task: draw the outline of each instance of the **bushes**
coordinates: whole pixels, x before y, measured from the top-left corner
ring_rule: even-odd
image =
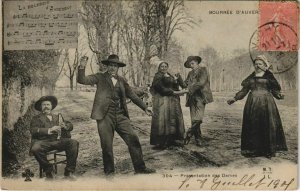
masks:
[[[4,176],[8,176],[20,167],[18,161],[22,161],[29,152],[31,136],[30,131],[30,123],[33,116],[38,114],[38,111],[34,110],[33,106],[33,102],[28,108],[26,112],[23,116],[18,118],[17,122],[14,124],[14,128],[11,130],[5,127],[3,128],[2,149],[2,175]]]
[[[3,135],[2,144],[2,172],[3,176],[7,176],[18,168],[18,161],[20,162],[28,152],[30,144],[30,134],[29,130],[30,126],[30,121],[33,115],[35,115],[37,111],[34,110],[31,103],[36,98],[41,95],[42,88],[54,87],[56,81],[58,76],[58,67],[59,53],[55,50],[22,50],[20,51],[4,51],[3,54],[2,86],[3,90],[2,99],[2,137]],[[25,108],[29,105],[28,109],[25,112]]]

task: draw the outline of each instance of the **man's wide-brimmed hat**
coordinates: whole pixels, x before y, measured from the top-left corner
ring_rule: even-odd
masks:
[[[42,110],[41,106],[42,102],[46,101],[50,101],[52,105],[52,111],[57,105],[58,101],[56,97],[54,96],[44,96],[42,97],[36,102],[34,106],[36,110],[41,111],[42,111]]]
[[[127,65],[123,63],[124,62],[119,61],[119,59],[118,55],[112,54],[111,56],[110,54],[106,60],[102,60],[101,62],[106,65],[109,65],[110,63],[114,63],[118,64],[119,67],[123,67]]]
[[[190,68],[191,66],[190,67],[190,62],[193,60],[198,61],[196,62],[201,63],[202,59],[200,56],[189,56],[184,64],[184,65],[186,68]]]

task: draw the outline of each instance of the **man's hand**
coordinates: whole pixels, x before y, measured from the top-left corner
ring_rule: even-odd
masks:
[[[66,126],[64,122],[60,123],[59,125],[62,129],[66,129]]]
[[[85,67],[86,67],[88,59],[88,57],[87,56],[83,56],[82,58],[81,56],[80,63],[80,67],[84,68]]]
[[[180,79],[181,77],[180,73],[176,73],[174,76],[174,77],[176,81],[179,77]]]
[[[148,116],[152,116],[153,115],[151,110],[150,109],[146,109],[145,112]]]
[[[51,134],[57,133],[61,132],[61,128],[63,127],[60,126],[53,126],[51,129],[50,127],[48,133]]]
[[[284,99],[285,96],[283,95],[285,94],[279,93],[278,97],[280,98],[278,99]]]
[[[237,99],[233,98],[228,100],[227,101],[228,105],[229,105],[233,104],[236,100]]]
[[[188,93],[188,90],[183,89],[185,90],[175,91],[174,90],[174,95],[179,95],[180,96],[186,94],[184,93]]]

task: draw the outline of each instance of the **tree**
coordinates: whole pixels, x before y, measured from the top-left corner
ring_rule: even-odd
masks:
[[[142,40],[143,50],[141,61],[142,76],[141,83],[143,85],[149,83],[150,67],[150,60],[152,57],[157,55],[157,53],[154,48],[155,44],[155,33],[156,35],[155,21],[153,16],[154,10],[154,5],[151,1],[143,0],[135,4],[134,12],[137,25]]]
[[[8,104],[8,100],[10,95],[10,91],[13,83],[17,81],[20,82],[21,102],[21,109],[20,107],[21,114],[24,110],[25,94],[25,87],[30,86],[35,86],[42,90],[45,86],[48,94],[52,94],[55,86],[56,81],[58,77],[58,63],[60,52],[55,50],[24,50],[20,51],[5,51],[3,54],[3,80],[4,100],[4,104]]]
[[[119,13],[122,9],[121,2],[117,1],[118,2],[112,1],[84,1],[82,4],[82,9],[81,16],[83,23],[88,35],[88,39],[90,50],[97,54],[98,60],[100,60],[107,57],[111,52],[118,51],[118,42],[114,48],[115,35],[117,35],[117,39],[119,39],[118,33],[119,25],[119,17],[120,19]],[[103,70],[103,68],[99,68]]]
[[[182,0],[154,0],[154,15],[155,23],[157,34],[156,38],[157,42],[157,53],[158,57],[164,59],[168,51],[170,42],[173,35],[175,31],[180,30],[182,31],[184,28],[184,26],[188,26],[192,27],[195,22],[185,14],[184,7],[184,1]]]
[[[202,61],[207,67],[210,78],[210,81],[213,85],[213,81],[218,79],[220,83],[219,86],[219,90],[220,88],[221,90],[220,85],[222,82],[222,77],[223,71],[219,69],[222,68],[221,59],[218,52],[212,47],[208,46],[200,50],[199,54],[202,57],[203,61]],[[217,88],[216,83],[215,86],[213,89],[216,90]],[[214,67],[215,66],[216,66],[218,67]],[[214,70],[212,69],[214,68]]]
[[[74,56],[74,57],[72,61],[70,60],[70,56],[69,51],[65,51],[64,55],[66,64],[67,70],[65,70],[64,74],[69,78],[69,82],[70,88],[73,92],[74,88],[74,77],[77,71],[79,64],[78,60],[79,58],[78,49],[75,49]]]
[[[136,53],[138,53],[134,51],[134,44],[140,43],[139,35],[134,35],[137,34],[137,29],[134,24],[133,22],[132,15],[124,15],[122,22],[122,26],[120,30],[121,38],[126,52],[127,58],[127,62],[129,65],[129,78],[135,87],[136,86],[140,86],[138,85],[135,77],[134,64],[134,52]]]
[[[129,67],[127,68],[122,68],[123,75],[128,75],[130,80],[134,86],[144,85],[150,83],[150,68],[151,70],[150,59],[156,55],[163,59],[168,53],[170,43],[173,35],[176,30],[183,30],[183,26],[191,26],[192,20],[187,17],[184,12],[184,4],[183,0],[155,0],[153,1],[145,0],[131,2],[115,1],[85,1],[82,5],[82,17],[83,23],[88,35],[89,47],[98,56],[98,60],[113,52],[126,57]],[[102,71],[105,69],[102,65]]]

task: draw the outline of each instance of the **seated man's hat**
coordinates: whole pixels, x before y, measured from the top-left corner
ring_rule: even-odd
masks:
[[[52,105],[52,110],[57,106],[58,102],[57,98],[54,96],[43,96],[35,103],[34,108],[39,111],[43,111],[42,110],[41,106],[42,102],[46,101],[50,101]]]

